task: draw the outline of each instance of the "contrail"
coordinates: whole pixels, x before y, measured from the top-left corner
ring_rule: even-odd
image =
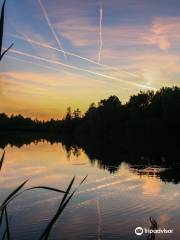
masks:
[[[112,182],[99,185],[98,185],[95,187],[89,188],[84,190],[78,191],[78,194],[81,194],[89,192],[97,192],[99,190],[113,186],[118,184],[127,183],[133,180],[132,179],[130,176],[129,178],[128,178],[125,180],[121,179],[123,180],[112,181]]]
[[[54,70],[52,71],[63,72],[61,70],[56,68],[40,64],[30,61],[26,60],[11,56],[6,56],[6,58],[7,58],[21,62],[22,62],[34,65],[35,66],[41,67],[47,69]]]
[[[31,41],[28,36],[23,33],[22,34],[26,42],[28,42],[32,48],[33,49],[35,49],[35,47]]]
[[[99,198],[97,198],[96,205],[97,203],[97,208],[98,222],[98,240],[101,240],[101,235],[102,221],[101,215],[100,204]]]
[[[30,61],[15,57],[11,56],[6,56],[7,58],[20,62],[31,64],[35,66],[42,67],[43,68],[52,70],[57,72],[61,73],[63,72],[59,69],[52,67],[40,64]],[[106,83],[102,80],[98,80],[100,79],[96,80],[98,79],[95,80],[101,83]]]
[[[81,68],[71,65],[67,64],[54,60],[50,60],[46,58],[44,58],[34,55],[30,54],[20,51],[13,49],[11,49],[10,52],[15,53],[19,55],[20,55],[33,58],[39,60],[53,64],[60,65],[71,69],[85,72],[91,74],[101,77],[103,77],[107,79],[109,79],[120,82],[135,86],[139,88],[141,88],[153,90],[157,90],[158,89],[149,86],[132,82],[121,79],[108,75],[102,74],[98,72],[96,72],[89,70]]]
[[[64,53],[65,52],[66,56],[67,55],[81,59],[96,65],[102,67],[106,69],[111,69],[116,71],[120,71],[130,75],[134,77],[139,78],[139,75],[125,70],[116,68],[112,66],[107,65],[99,63],[90,59],[86,58],[76,54],[69,52],[53,47],[50,45],[45,43],[41,43],[31,39],[28,36],[28,40],[24,37],[14,34],[7,34],[18,39],[28,42],[28,43],[32,43],[39,46],[50,49],[60,52]]]
[[[63,48],[62,44],[55,31],[52,25],[47,12],[44,6],[45,5],[43,5],[41,0],[38,0],[39,4],[41,8],[45,18],[50,29],[59,47],[62,51],[64,54],[64,56],[67,60],[66,54]]]
[[[102,0],[100,0],[100,15],[99,30],[99,48],[98,59],[98,63],[102,62],[101,61],[101,56],[103,45],[103,37],[102,30],[103,16],[103,4]]]
[[[63,72],[59,69],[52,67],[40,64],[30,61],[19,58],[12,56],[5,56],[8,58],[16,61],[25,63],[34,65],[35,66],[41,67],[47,69],[51,70],[61,73]],[[95,80],[101,82],[102,83],[106,83],[103,81],[98,79],[98,80],[97,79]]]

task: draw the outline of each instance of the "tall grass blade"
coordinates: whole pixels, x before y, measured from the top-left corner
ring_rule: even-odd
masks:
[[[20,193],[19,194],[15,194],[27,183],[28,180],[27,180],[24,182],[11,193],[6,199],[3,203],[0,208],[1,212],[0,219],[0,228],[2,223],[6,207],[13,199],[22,194],[26,191],[32,190],[35,189],[43,189],[65,194],[66,192],[62,190],[54,188],[43,186],[38,186],[27,189],[26,189]]]
[[[85,180],[87,179],[88,175],[86,175],[80,183],[78,187],[80,187]]]
[[[3,237],[2,235],[2,240],[5,240],[7,232],[7,228],[4,232]]]
[[[65,191],[58,189],[50,187],[42,186],[38,186],[34,187],[24,190],[27,191],[35,189],[41,189],[53,191],[61,193],[67,193]]]
[[[2,54],[2,50],[3,38],[4,24],[4,13],[6,0],[5,0],[2,6],[0,20],[0,57]]]
[[[4,0],[4,2],[1,9],[0,22],[0,62],[4,56],[9,50],[13,45],[14,44],[9,45],[11,46],[3,52],[3,45],[2,47],[3,43],[3,39],[4,27],[4,17],[5,13],[4,15],[5,10],[5,6],[6,0]]]
[[[0,217],[0,228],[3,220],[4,212],[5,214],[6,224],[8,223],[7,210],[7,208],[6,208],[9,203],[16,197],[16,193],[26,184],[28,180],[27,180],[24,182],[19,186],[12,192],[9,195],[5,200],[0,207],[1,214]],[[9,228],[7,226],[7,238],[10,239],[11,238],[8,238],[10,236],[9,232]]]
[[[11,49],[14,44],[13,43],[1,54],[0,58],[0,62],[1,61],[5,54]]]
[[[65,193],[65,191],[55,188],[43,186],[35,186],[37,187],[33,187],[26,189],[23,191],[17,194],[16,195],[13,199],[23,194],[24,192],[36,189],[42,189],[46,190],[53,191],[60,193]]]
[[[75,180],[75,176],[74,176],[70,183],[62,200],[61,201],[60,205],[56,213],[48,225],[43,233],[40,238],[40,240],[47,240],[49,236],[54,225],[59,217],[62,213],[69,202],[75,193],[77,191],[78,187],[69,195],[70,191]],[[80,182],[79,186],[86,180],[87,176]]]
[[[10,240],[10,232],[9,225],[8,216],[7,209],[5,206],[5,218],[6,222],[7,234],[7,240]]]
[[[54,224],[60,215],[62,211],[61,212],[61,208],[66,200],[67,197],[70,191],[75,180],[75,176],[74,176],[71,181],[62,199],[59,207],[56,213],[48,225],[43,233],[40,238],[40,240],[47,240],[50,233]]]
[[[152,229],[158,229],[158,225],[155,219],[151,216],[150,215],[149,219],[152,225],[151,224]]]
[[[0,228],[2,223],[5,210],[5,208],[3,208],[1,212],[0,221]]]
[[[24,193],[24,192],[35,189],[43,189],[51,191],[56,191],[54,192],[63,193],[64,195],[65,191],[59,189],[43,186],[37,186],[35,187],[31,187],[33,188],[26,189],[23,191],[17,194],[14,193],[12,197],[9,198],[11,199],[6,199],[2,205],[0,207],[0,211],[2,210],[0,218],[0,227],[1,225],[1,224],[3,216],[3,211],[5,207],[6,206],[13,200]],[[23,187],[28,180],[26,180],[20,187],[18,190],[16,188],[16,193]]]
[[[62,213],[66,206],[73,196],[75,192],[75,190],[67,199],[68,200],[64,201],[64,204],[59,207],[58,210],[54,216],[51,221],[48,225],[41,237],[40,240],[47,240],[51,232],[52,228],[59,217]]]
[[[3,163],[5,154],[5,151],[4,151],[0,161],[0,172],[2,167]]]
[[[65,193],[61,202],[60,206],[63,205],[64,202],[71,189],[72,186],[75,180],[75,176],[74,176],[69,185]]]
[[[20,185],[12,192],[11,192],[7,198],[5,200],[0,207],[0,211],[1,210],[5,207],[6,207],[7,204],[14,198],[16,193],[29,181],[27,180],[25,181]]]

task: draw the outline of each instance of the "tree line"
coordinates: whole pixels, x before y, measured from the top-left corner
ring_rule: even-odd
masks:
[[[141,91],[137,94],[130,97],[129,101],[124,104],[121,102],[117,96],[111,96],[107,99],[101,100],[98,104],[92,103],[83,116],[78,109],[72,115],[69,107],[65,118],[62,122],[62,127],[61,131],[67,134],[83,135],[84,136],[100,138],[113,138],[121,136],[119,135],[127,136],[131,133],[137,133],[137,134],[154,131],[154,132],[169,131],[178,131],[180,124],[180,87],[171,87],[173,88],[165,87],[156,92],[152,91],[143,92]]]
[[[165,87],[156,92],[152,91],[143,92],[141,91],[137,94],[130,97],[129,101],[124,104],[121,102],[117,96],[111,96],[98,102],[97,104],[92,103],[84,114],[77,108],[73,113],[70,107],[68,107],[67,112],[63,119],[57,120],[52,119],[48,121],[32,120],[31,118],[27,118],[20,115],[14,116],[8,116],[4,113],[0,113],[0,130],[17,130],[26,131],[30,130],[39,131],[52,131],[64,135],[76,136],[77,135],[90,138],[91,137],[110,139],[114,139],[120,135],[127,136],[131,133],[135,134],[137,131],[137,134],[146,133],[154,131],[154,133],[159,132],[170,131],[176,134],[179,130],[180,122],[180,87]]]

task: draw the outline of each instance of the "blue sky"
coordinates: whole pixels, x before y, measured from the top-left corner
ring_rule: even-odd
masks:
[[[14,47],[4,59],[0,67],[0,93],[3,100],[0,105],[1,112],[19,114],[46,119],[52,117],[62,117],[68,106],[75,108],[80,107],[84,112],[91,102],[96,102],[113,94],[117,95],[123,102],[127,101],[130,95],[135,94],[141,90],[157,90],[163,86],[179,86],[180,62],[180,1],[172,0],[95,0],[16,0],[7,0],[6,9],[6,20],[4,46],[6,47],[13,41]],[[100,11],[102,11],[102,16],[100,25]]]

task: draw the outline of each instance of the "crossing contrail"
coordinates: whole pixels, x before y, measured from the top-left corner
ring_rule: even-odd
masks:
[[[64,55],[64,56],[66,59],[67,61],[67,57],[62,45],[62,44],[55,31],[52,25],[47,12],[44,6],[45,5],[43,5],[41,0],[38,0],[40,6],[42,10],[44,16],[51,31],[60,49],[63,51]]]
[[[54,60],[50,60],[46,58],[45,58],[30,54],[20,51],[13,49],[11,49],[10,52],[23,56],[29,57],[32,58],[53,64],[58,65],[64,66],[64,67],[79,71],[85,72],[91,74],[108,79],[109,79],[123,83],[135,86],[139,88],[141,88],[153,90],[157,90],[158,89],[149,86],[132,82],[117,78],[118,77],[112,77],[114,76],[104,74],[97,72],[86,69],[85,69],[71,65],[67,64]]]
[[[98,59],[98,63],[102,62],[101,61],[101,56],[103,45],[103,36],[102,31],[103,17],[103,4],[102,0],[100,0],[100,15],[99,30],[99,48]]]
[[[34,65],[35,66],[41,67],[47,69],[51,70],[61,73],[63,72],[59,69],[54,67],[53,67],[45,65],[44,65],[37,63],[27,60],[26,60],[12,56],[5,56],[8,58],[16,61],[25,63]],[[102,80],[97,79],[95,80],[101,83],[106,83]]]
[[[33,50],[35,48],[35,44],[34,46],[33,44],[29,38],[26,34],[22,33],[23,37],[24,37],[25,41],[27,41],[32,48]]]
[[[107,69],[109,69],[122,72],[123,73],[124,71],[124,73],[129,75],[133,77],[139,78],[139,74],[137,74],[121,69],[119,69],[115,67],[99,63],[88,58],[80,56],[80,55],[75,54],[71,52],[66,51],[53,47],[50,45],[45,43],[41,43],[37,41],[33,40],[28,37],[28,41],[27,38],[14,34],[7,34],[18,39],[25,41],[29,43],[33,43],[34,44],[45,48],[50,49],[63,53],[65,52],[65,54],[70,56],[75,57],[80,59],[91,63],[104,68]]]

